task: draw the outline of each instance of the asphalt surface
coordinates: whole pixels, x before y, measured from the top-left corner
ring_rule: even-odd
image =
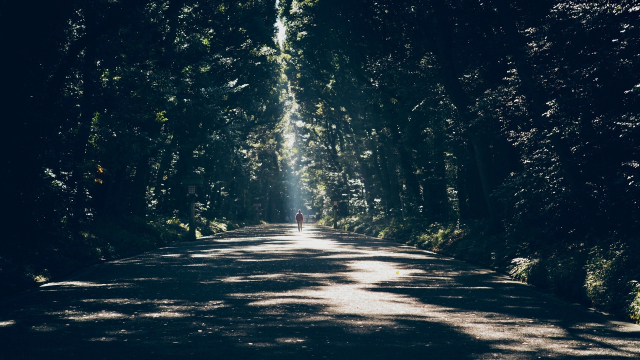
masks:
[[[47,284],[37,289],[0,302],[0,359],[391,359],[526,359],[549,358],[603,359],[640,358],[640,326],[618,322],[580,306],[567,303],[489,270],[423,251],[374,238],[308,225],[301,234],[294,224],[247,228],[194,242],[178,244],[130,258],[96,265],[63,281]]]

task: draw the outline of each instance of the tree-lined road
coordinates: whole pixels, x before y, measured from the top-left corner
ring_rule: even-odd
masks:
[[[608,359],[640,357],[640,326],[615,322],[607,317],[551,297],[499,274],[461,262],[378,239],[309,225],[299,234],[294,224],[247,228],[194,242],[177,244],[127,259],[100,264],[62,281],[52,283],[0,303],[0,359],[102,359],[126,358],[245,359],[346,359],[350,358],[377,359],[516,359],[561,358]]]

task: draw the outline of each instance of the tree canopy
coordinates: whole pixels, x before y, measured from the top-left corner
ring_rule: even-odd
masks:
[[[94,239],[94,225],[111,221],[117,226],[127,222],[179,224],[189,215],[184,179],[196,175],[205,181],[199,193],[197,214],[204,232],[215,218],[227,223],[256,219],[264,207],[267,221],[281,221],[284,213],[282,162],[277,155],[279,146],[277,125],[281,118],[283,86],[274,26],[277,17],[274,1],[72,1],[32,8],[30,4],[20,2],[2,5],[3,36],[17,51],[9,56],[7,91],[7,123],[12,125],[7,141],[5,177],[9,182],[7,195],[12,208],[7,219],[10,235],[2,244],[2,270],[26,263],[31,277],[79,261],[78,257],[109,257],[114,239]]]
[[[195,175],[203,180],[195,209],[203,235],[232,224],[290,221],[297,208],[349,229],[406,240],[510,270],[516,277],[595,304],[608,311],[640,316],[639,183],[640,43],[638,0],[443,1],[337,0],[127,0],[71,1],[56,4],[4,3],[0,14],[2,39],[12,52],[5,56],[5,166],[8,236],[0,245],[0,278],[47,278],[93,261],[167,242],[189,215],[184,180]],[[275,24],[279,19],[286,29],[286,38],[280,48]],[[115,241],[126,233],[137,238],[134,245]],[[116,237],[108,231],[113,228],[124,231]],[[333,202],[339,218],[333,220]]]
[[[286,48],[287,76],[299,105],[299,116],[303,119],[298,146],[305,150],[306,168],[323,187],[308,183],[310,202],[327,210],[333,197],[341,199],[345,227],[377,234],[400,232],[417,242],[430,239],[431,246],[438,249],[438,237],[423,228],[434,227],[436,235],[453,225],[457,232],[483,234],[459,253],[477,252],[469,257],[499,266],[499,261],[514,261],[513,274],[560,292],[579,297],[587,291],[590,300],[612,310],[637,293],[638,261],[638,113],[640,84],[638,54],[638,18],[640,7],[637,1],[482,1],[296,1],[288,1],[280,9],[288,28]],[[617,306],[602,298],[606,288],[621,288]],[[375,228],[376,219],[396,219],[403,225]],[[405,224],[425,224],[418,230]],[[356,220],[364,213],[367,221]]]

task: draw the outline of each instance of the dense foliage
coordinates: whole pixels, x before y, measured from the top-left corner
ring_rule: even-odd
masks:
[[[199,175],[204,185],[198,189],[197,216],[203,234],[261,218],[275,222],[286,212],[276,127],[281,115],[282,83],[274,25],[276,18],[275,1],[179,0],[175,1],[103,0],[40,3],[9,2],[2,5],[2,38],[8,51],[5,55],[5,117],[6,130],[4,177],[9,214],[4,217],[3,239],[0,249],[0,280],[4,290],[65,273],[81,265],[165,244],[182,237],[190,214],[184,180]]]
[[[291,0],[280,9],[288,28],[286,49],[287,75],[298,103],[298,147],[303,150],[309,205],[331,216],[331,200],[339,199],[340,226],[381,236],[408,237],[411,242],[456,253],[467,258],[511,270],[516,277],[621,315],[639,316],[637,309],[640,273],[638,160],[640,87],[639,28],[640,3],[636,1],[562,1],[450,0],[381,1]]]
[[[195,176],[202,180],[195,210],[203,235],[248,222],[288,220],[295,208],[320,215],[327,224],[336,221],[347,229],[400,239],[510,271],[514,277],[614,313],[640,320],[639,183],[640,37],[638,0],[482,0],[279,0],[114,0],[71,1],[32,4],[6,1],[0,11],[1,37],[9,52],[5,66],[5,190],[9,211],[0,248],[0,283],[15,287],[57,276],[85,264],[159,246],[183,237],[190,210],[184,183]],[[287,39],[279,49],[274,25],[279,16],[286,28]]]

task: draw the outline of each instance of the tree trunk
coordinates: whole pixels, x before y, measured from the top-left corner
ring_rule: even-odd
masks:
[[[83,221],[85,214],[85,209],[88,205],[86,196],[87,186],[84,176],[86,170],[86,156],[87,146],[91,131],[91,125],[94,115],[96,107],[94,101],[97,90],[96,80],[95,57],[95,47],[91,44],[86,47],[81,70],[83,79],[82,95],[80,101],[80,113],[77,132],[74,138],[73,149],[73,167],[71,181],[75,188],[75,192],[72,203],[73,209],[73,221],[78,222]],[[87,27],[94,23],[87,14]]]
[[[417,206],[423,203],[423,199],[420,190],[419,182],[415,173],[415,168],[412,156],[407,150],[404,144],[400,130],[396,128],[397,129],[391,129],[392,138],[399,157],[399,164],[404,180],[403,182],[407,189],[407,193],[412,200],[411,203],[413,205],[411,209],[404,208],[404,210],[413,214],[417,214]],[[408,207],[407,201],[404,207]]]
[[[430,167],[427,172],[424,189],[425,207],[428,211],[429,219],[436,222],[446,222],[450,220],[450,208],[447,190],[447,182],[446,167],[444,155],[444,134],[440,123],[432,127],[434,134],[434,138],[432,146],[432,150],[429,155],[429,159]]]
[[[383,199],[386,209],[386,210],[393,209],[400,209],[401,200],[397,184],[397,176],[390,173],[387,157],[385,155],[385,145],[376,146],[376,144],[373,148],[375,150],[373,156],[374,156],[375,168],[378,174],[380,180],[381,188],[383,192]]]
[[[483,140],[472,137],[471,141],[480,178],[484,197],[487,204],[487,208],[490,221],[493,225],[498,219],[498,214],[497,205],[492,195],[495,185],[494,186],[495,181],[494,176],[495,172],[492,168],[491,154],[487,142]]]
[[[455,106],[464,124],[467,125],[472,124],[473,116],[470,112],[472,101],[464,90],[458,78],[457,73],[453,65],[454,61],[447,45],[449,44],[447,31],[451,30],[445,16],[440,14],[440,21],[436,24],[437,34],[436,58],[439,64],[442,84],[453,105]],[[492,223],[496,221],[498,212],[495,201],[493,201],[491,195],[495,181],[492,177],[491,160],[491,156],[487,141],[483,139],[481,134],[470,132],[468,130],[467,135],[468,139],[473,148],[478,172],[480,175],[480,179],[484,198]]]
[[[137,164],[134,177],[131,185],[130,204],[131,214],[140,218],[144,218],[147,211],[147,200],[146,202],[147,189],[150,177],[151,165],[149,157],[143,154],[141,154]]]

